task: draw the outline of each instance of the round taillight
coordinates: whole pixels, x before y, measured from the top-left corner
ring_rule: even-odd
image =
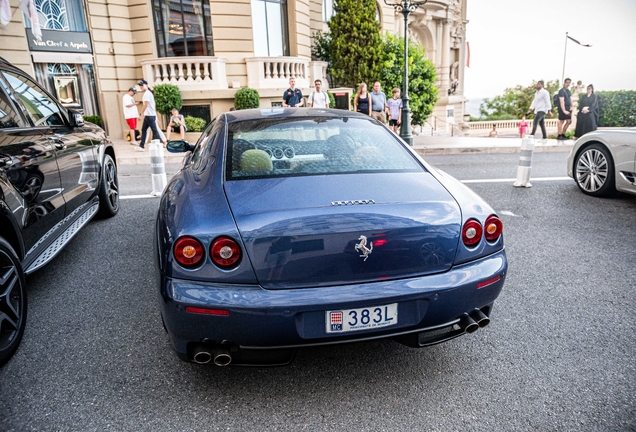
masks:
[[[491,214],[486,220],[484,225],[485,237],[487,241],[492,242],[497,240],[501,234],[503,229],[503,224],[501,220],[497,217]]]
[[[473,246],[479,243],[481,239],[482,235],[482,226],[477,220],[473,219],[469,219],[464,225],[462,232],[462,237],[463,243],[467,246]]]
[[[204,258],[204,246],[196,238],[188,236],[181,237],[175,242],[173,251],[176,261],[183,266],[188,267],[193,267],[200,263]]]
[[[210,252],[212,261],[219,267],[226,269],[236,266],[239,262],[241,258],[241,250],[237,242],[228,237],[218,237],[211,243]]]

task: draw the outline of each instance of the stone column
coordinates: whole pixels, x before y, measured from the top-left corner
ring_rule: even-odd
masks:
[[[440,92],[442,95],[446,95],[449,87],[450,61],[450,36],[451,22],[448,18],[442,21],[443,25],[442,34],[442,50],[441,57],[440,80]]]

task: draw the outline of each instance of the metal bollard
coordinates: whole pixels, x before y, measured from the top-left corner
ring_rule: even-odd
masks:
[[[520,157],[516,180],[513,186],[516,187],[524,187],[528,188],[533,187],[529,181],[530,177],[533,153],[535,145],[534,140],[534,136],[530,135],[525,135],[521,142]]]
[[[167,179],[164,160],[163,147],[160,140],[153,139],[149,146],[151,162],[152,191],[150,195],[157,196],[162,194],[167,184]]]

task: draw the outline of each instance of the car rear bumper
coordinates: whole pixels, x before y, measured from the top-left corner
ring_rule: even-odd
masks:
[[[438,339],[431,339],[433,344],[458,336],[457,323],[476,309],[483,309],[488,315],[491,306],[503,287],[507,269],[506,253],[502,250],[492,255],[454,268],[445,273],[414,278],[328,287],[281,290],[268,290],[252,285],[220,285],[161,277],[161,305],[163,319],[177,354],[184,360],[192,360],[193,345],[202,344],[231,347],[247,350],[296,349],[300,347],[342,343],[381,338],[388,338],[426,331],[434,332],[444,327],[455,326],[455,330]],[[398,303],[397,324],[386,327],[335,334],[326,332],[326,311],[382,306]],[[228,316],[215,316],[186,312],[186,306],[230,311]],[[432,344],[424,341],[420,346]]]

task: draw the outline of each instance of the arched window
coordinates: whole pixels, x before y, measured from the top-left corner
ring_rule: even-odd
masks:
[[[153,0],[153,11],[159,57],[193,56],[214,56],[209,0]]]
[[[251,0],[252,19],[253,27],[254,55],[258,57],[269,56],[289,56],[289,50],[288,21],[287,16],[287,0]]]

